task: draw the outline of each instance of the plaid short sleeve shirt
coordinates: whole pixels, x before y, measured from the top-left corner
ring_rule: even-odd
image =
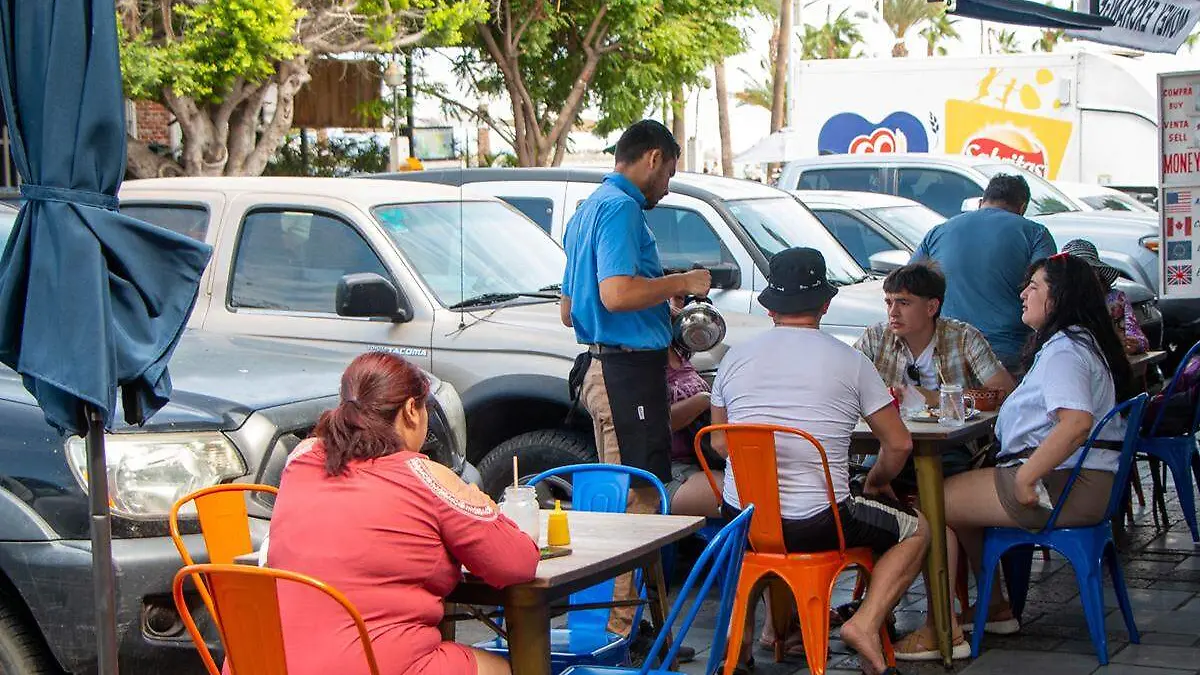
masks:
[[[979,387],[1005,369],[981,332],[969,324],[952,319],[938,318],[934,336],[934,361],[940,383],[959,384],[966,388]],[[885,321],[869,328],[854,346],[873,362],[881,377],[888,386],[911,384],[906,378],[905,369],[917,360],[906,344],[889,330]]]

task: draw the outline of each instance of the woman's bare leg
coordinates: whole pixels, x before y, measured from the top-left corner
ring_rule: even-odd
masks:
[[[675,515],[692,515],[710,518],[721,518],[720,504],[713,492],[705,474],[701,472],[691,475],[676,491],[672,498],[670,508],[671,513]],[[723,474],[719,472],[714,472],[714,477],[719,484],[723,481]]]
[[[471,648],[477,664],[477,675],[512,675],[511,667],[508,661],[502,657],[477,649]]]

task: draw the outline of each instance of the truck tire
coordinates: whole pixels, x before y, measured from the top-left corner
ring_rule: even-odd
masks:
[[[28,624],[21,612],[11,606],[12,599],[6,594],[0,591],[0,672],[4,675],[63,675],[61,671],[48,651],[39,632]]]
[[[517,457],[522,480],[548,469],[571,464],[597,462],[597,455],[591,439],[579,433],[559,430],[543,430],[522,434],[508,440],[492,449],[481,461],[478,466],[482,479],[482,489],[495,500],[501,499],[504,488],[513,482],[512,470],[513,456]]]

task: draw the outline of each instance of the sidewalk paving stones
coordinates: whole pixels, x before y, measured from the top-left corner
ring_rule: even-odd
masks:
[[[1026,675],[1175,675],[1184,673],[1200,675],[1200,546],[1193,547],[1171,484],[1166,495],[1171,528],[1155,527],[1149,507],[1135,509],[1135,523],[1127,529],[1122,559],[1136,621],[1142,636],[1142,645],[1131,645],[1106,573],[1105,604],[1110,666],[1100,667],[1087,629],[1074,572],[1061,555],[1053,552],[1048,562],[1035,553],[1031,585],[1021,633],[1010,636],[985,635],[982,657],[974,661],[960,660],[948,672],[938,663],[899,663],[901,671],[912,675],[984,675],[1006,673]],[[680,667],[682,673],[701,674],[708,660],[717,609],[715,592],[705,603],[685,643],[697,650],[696,661]],[[902,598],[896,612],[898,630],[903,633],[925,624],[925,591],[919,579]],[[809,673],[803,656],[791,657],[776,665],[772,651],[754,645],[755,675],[797,675]],[[850,652],[832,630],[827,675],[844,675],[859,672],[858,656]],[[490,635],[480,624],[459,624],[459,640],[467,642],[483,639]],[[844,574],[835,586],[835,604],[851,599],[855,575]],[[759,606],[755,643],[766,612]],[[1149,475],[1143,481],[1149,499]]]

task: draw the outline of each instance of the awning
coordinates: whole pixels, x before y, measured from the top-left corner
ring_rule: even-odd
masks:
[[[1057,8],[1029,0],[947,0],[946,7],[947,13],[965,17],[994,22],[1036,27],[1083,30],[1095,30],[1114,25],[1112,20],[1104,17]]]

